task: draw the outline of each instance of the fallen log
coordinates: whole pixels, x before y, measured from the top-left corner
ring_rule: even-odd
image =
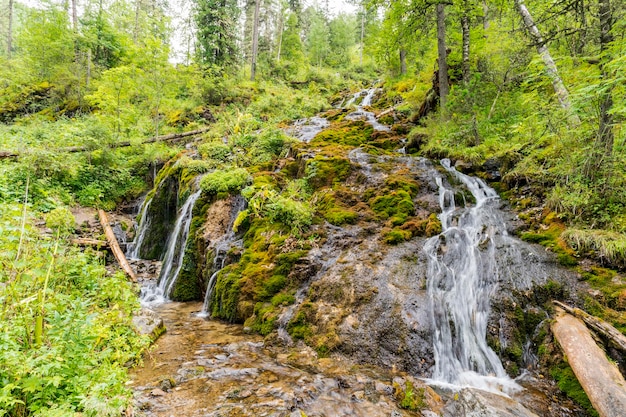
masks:
[[[109,222],[108,217],[105,212],[101,208],[98,211],[100,222],[105,232],[106,237],[110,248],[118,262],[120,266],[133,282],[137,282],[136,276],[133,270],[130,266],[122,250],[121,249],[112,229]]]
[[[582,320],[590,328],[601,335],[609,342],[612,347],[619,350],[624,353],[626,353],[626,336],[610,324],[598,318],[591,315],[580,309],[572,307],[558,301],[553,301],[555,305],[559,306],[568,313]]]
[[[71,239],[71,243],[78,246],[86,246],[107,247],[109,242],[105,241],[96,239],[86,238],[73,238],[75,239]]]
[[[188,137],[199,135],[208,131],[211,128],[207,127],[206,128],[185,132],[158,136],[141,141],[141,144],[146,144],[160,142],[173,142],[181,140]],[[60,148],[58,151],[62,153],[74,153],[94,150],[94,148],[90,146],[74,146],[70,147]],[[122,141],[124,142],[119,142],[108,145],[108,147],[112,149],[125,147],[129,147],[133,145],[130,141]],[[15,157],[19,157],[19,153],[11,151],[0,151],[0,159]]]
[[[601,417],[623,417],[626,409],[626,382],[616,366],[607,359],[605,354],[595,342],[590,331],[585,325],[582,320],[567,313],[563,309],[557,308],[557,316],[552,325],[552,331],[556,339],[563,350],[569,364],[592,404],[595,409]]]

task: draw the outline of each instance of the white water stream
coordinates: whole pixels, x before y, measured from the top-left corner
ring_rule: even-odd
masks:
[[[179,273],[182,267],[185,249],[192,219],[192,213],[195,203],[200,196],[201,189],[189,197],[181,209],[176,221],[173,232],[168,240],[166,252],[163,261],[161,272],[158,281],[158,285],[149,286],[142,288],[141,299],[142,304],[149,306],[160,304],[166,301],[170,296]]]
[[[140,211],[141,214],[137,229],[137,233],[132,243],[127,246],[126,255],[129,259],[135,260],[140,259],[140,253],[141,247],[145,238],[146,233],[150,226],[150,220],[147,214],[149,210],[150,205],[152,201],[152,197],[148,199],[145,199],[141,206]]]
[[[499,271],[496,260],[494,238],[495,234],[506,235],[505,223],[499,208],[500,201],[497,193],[478,178],[470,177],[455,170],[447,159],[441,162],[446,170],[467,187],[477,202],[472,206],[457,206],[454,192],[441,178],[437,178],[441,210],[442,233],[428,240],[424,248],[428,258],[428,292],[431,305],[431,317],[433,325],[433,342],[435,366],[432,378],[437,382],[506,392],[516,389],[517,384],[508,377],[496,353],[487,345],[486,336],[491,297],[495,292],[499,278]]]

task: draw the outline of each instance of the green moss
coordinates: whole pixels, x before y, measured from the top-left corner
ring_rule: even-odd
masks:
[[[351,146],[356,147],[360,146],[371,140],[374,130],[371,125],[363,121],[344,121],[333,125],[318,134],[311,142],[312,145],[321,145],[331,143]]]
[[[295,302],[295,298],[293,294],[281,293],[277,293],[279,294],[274,295],[271,300],[271,304],[274,306],[285,306],[293,304]]]
[[[392,174],[394,175],[389,175],[385,181],[385,185],[389,188],[393,190],[402,190],[408,193],[412,198],[416,197],[419,191],[419,183],[411,178],[407,178],[403,176],[396,174]]]
[[[347,224],[355,224],[359,218],[359,214],[354,211],[350,209],[346,209],[339,207],[333,207],[325,212],[323,216],[325,220],[332,224],[337,226],[341,226]]]
[[[382,219],[384,220],[388,219],[390,224],[393,226],[397,226],[402,224],[406,221],[408,217],[413,215],[415,211],[413,202],[409,193],[403,190],[393,191],[388,194],[375,197],[369,200],[369,207]]]
[[[146,233],[143,245],[141,246],[139,256],[143,259],[149,259],[156,260],[161,258],[165,251],[165,246],[173,228],[177,215],[177,210],[178,180],[173,176],[169,176],[164,178],[158,183],[157,188],[153,191],[152,200],[147,209],[146,217],[150,223]]]
[[[412,235],[410,231],[404,230],[396,228],[383,234],[383,240],[385,243],[395,245],[411,239]]]
[[[300,306],[300,308],[292,320],[288,323],[287,327],[287,331],[292,338],[302,340],[308,339],[313,333],[311,328],[310,321],[309,317],[311,316],[313,308],[312,304],[308,303],[305,303]]]
[[[331,187],[336,184],[347,179],[351,172],[351,166],[350,162],[347,158],[336,156],[329,157],[321,155],[318,155],[307,162],[305,175],[310,184],[315,190],[324,187]]]
[[[564,392],[567,396],[571,398],[588,411],[591,416],[598,416],[598,414],[592,405],[589,399],[576,377],[572,369],[567,363],[564,362],[551,369],[551,375],[557,382],[559,389]]]
[[[237,308],[239,301],[241,289],[240,275],[232,270],[236,268],[233,266],[226,266],[218,275],[214,291],[212,303],[212,317],[224,319],[233,322],[240,320]]]
[[[276,322],[278,318],[276,309],[273,305],[265,303],[257,303],[254,308],[254,315],[247,320],[244,325],[249,327],[253,330],[264,336],[270,334],[276,327]]]

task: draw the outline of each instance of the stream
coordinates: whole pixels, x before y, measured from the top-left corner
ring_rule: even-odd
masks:
[[[277,334],[265,340],[246,328],[211,319],[209,305],[217,274],[226,264],[228,251],[242,246],[242,239],[231,230],[238,213],[246,207],[242,197],[215,207],[223,218],[211,237],[212,262],[204,302],[176,303],[168,299],[181,269],[193,211],[201,191],[194,191],[180,208],[160,266],[142,279],[141,303],[162,318],[167,331],[146,356],[144,366],[133,371],[131,385],[135,394],[135,415],[148,417],[289,416],[387,416],[461,416],[489,417],[578,416],[572,407],[553,411],[555,400],[536,386],[553,389],[527,372],[515,380],[508,376],[496,352],[486,343],[492,302],[500,290],[525,290],[558,274],[547,255],[507,235],[507,220],[496,192],[479,179],[462,174],[444,160],[440,172],[426,159],[407,156],[373,156],[358,148],[348,153],[348,159],[362,175],[352,189],[379,188],[391,173],[380,170],[384,166],[394,166],[397,172],[409,172],[426,185],[415,199],[416,207],[438,207],[442,232],[428,239],[415,239],[397,247],[381,249],[380,239],[357,225],[342,227],[325,224],[328,236],[324,244],[311,250],[306,258],[314,271],[295,294],[295,303],[283,309],[277,321]],[[302,342],[292,340],[285,328],[316,285],[346,286],[345,275],[351,275],[350,292],[370,294],[372,305],[348,305],[345,315],[338,306],[319,303],[321,321],[344,320],[337,330],[345,341],[340,352],[323,359]],[[391,130],[377,121],[375,114],[367,109],[378,89],[372,88],[355,94],[344,107],[352,109],[345,119],[368,121],[379,133]],[[305,143],[330,125],[327,120],[317,116],[297,121],[287,132]],[[136,259],[151,221],[145,216],[151,200],[144,202],[135,239],[126,253]],[[502,318],[499,328],[502,346],[507,346],[506,324]],[[419,395],[419,406],[400,406],[407,397]],[[456,200],[460,187],[471,195],[471,203]],[[524,346],[524,357],[534,362],[529,340]]]

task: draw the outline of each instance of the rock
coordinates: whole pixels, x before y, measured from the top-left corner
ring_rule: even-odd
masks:
[[[502,417],[538,417],[535,413],[531,412],[519,403],[508,397],[485,391],[473,388],[464,388],[455,395],[454,398],[447,403],[443,411],[443,417],[491,417],[495,416]]]
[[[170,391],[175,385],[175,381],[174,381],[170,378],[166,378],[162,379],[159,385],[162,390],[166,392]]]
[[[166,392],[159,388],[154,388],[150,393],[150,395],[154,397],[158,397],[165,396],[166,394]]]
[[[472,171],[474,167],[472,163],[461,160],[457,160],[454,166],[458,171],[465,173],[468,173]]]
[[[132,321],[138,333],[144,335],[149,335],[155,342],[166,330],[163,321],[154,311],[143,307],[133,318]]]

